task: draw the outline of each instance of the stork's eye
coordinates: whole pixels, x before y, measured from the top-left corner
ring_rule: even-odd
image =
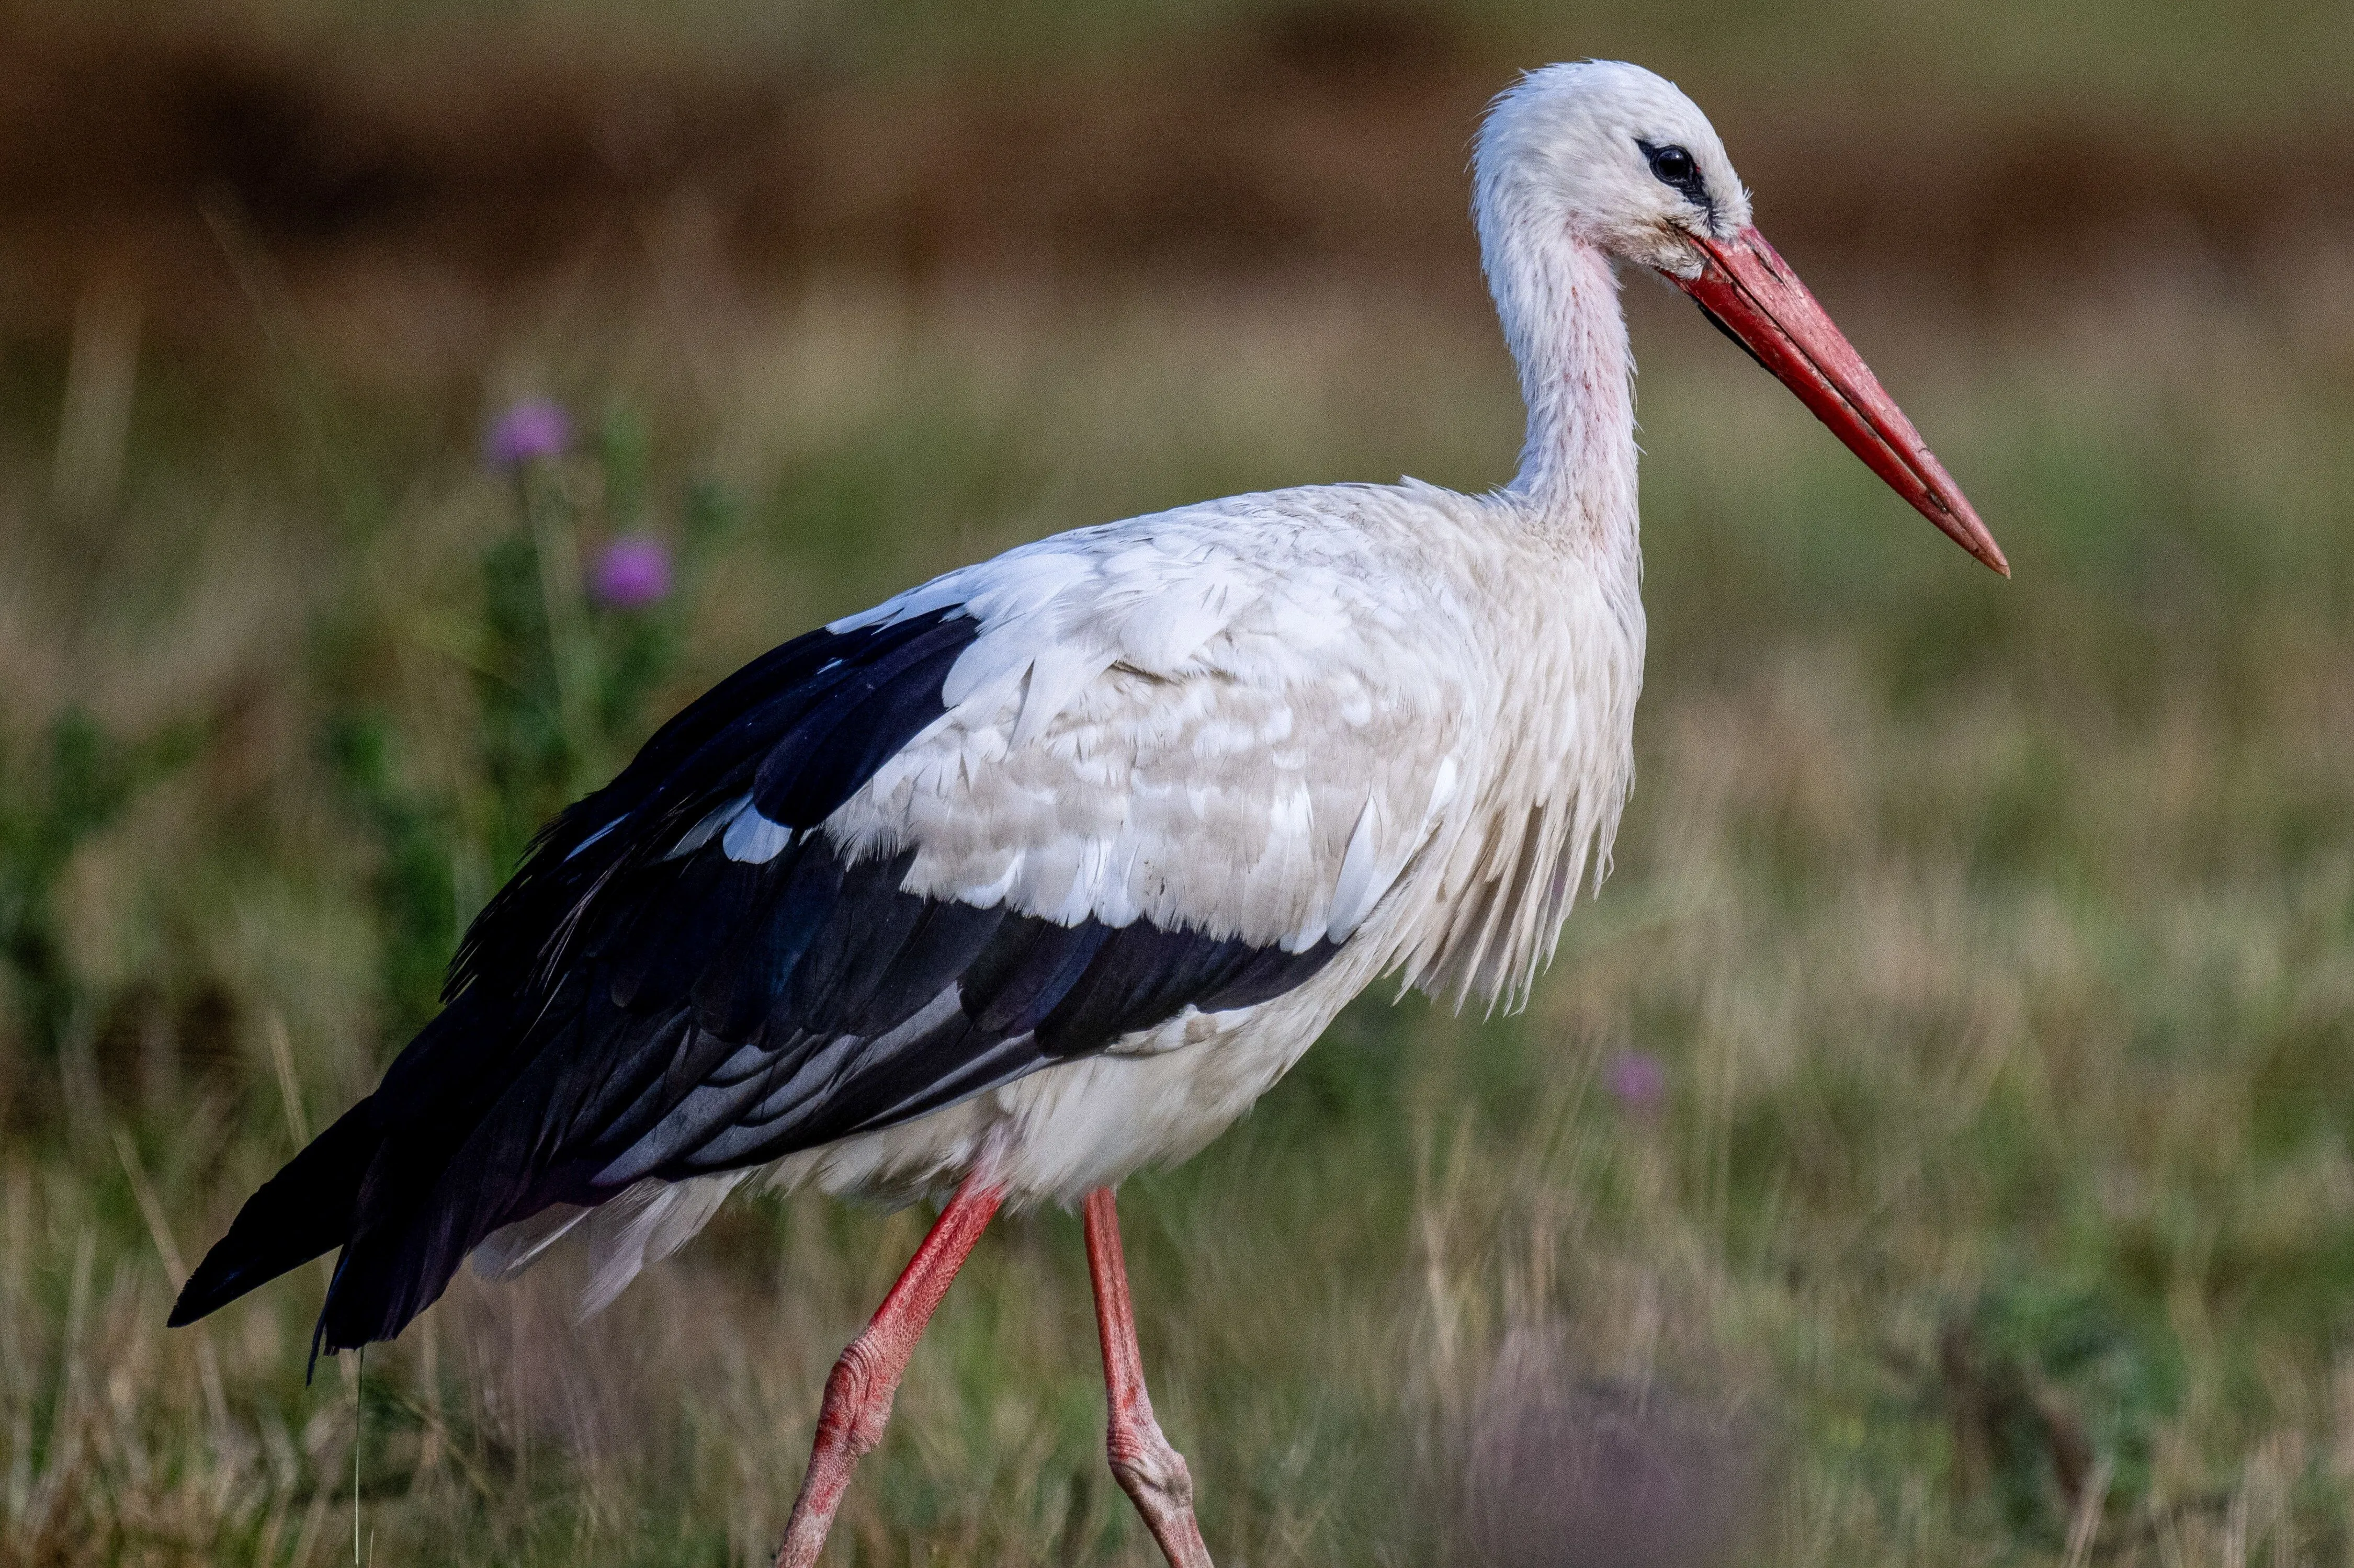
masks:
[[[1703,178],[1691,154],[1685,147],[1676,144],[1658,145],[1638,139],[1637,144],[1645,155],[1655,176],[1696,204],[1707,207],[1711,206]]]

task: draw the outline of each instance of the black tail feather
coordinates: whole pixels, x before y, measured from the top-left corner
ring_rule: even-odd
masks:
[[[517,1183],[491,1177],[477,1189],[461,1181],[434,1183],[429,1192],[378,1211],[373,1203],[340,1257],[321,1311],[313,1353],[332,1353],[392,1339],[445,1292],[469,1251],[500,1223],[542,1205],[513,1202]]]
[[[318,1137],[247,1201],[226,1235],[209,1251],[186,1284],[167,1320],[173,1328],[190,1324],[266,1282],[344,1244],[351,1232],[357,1192],[382,1140],[372,1117],[372,1101],[364,1099]]]
[[[486,1164],[460,1160],[461,1151],[478,1143],[479,1126],[532,1055],[512,1049],[507,1018],[470,993],[451,1003],[401,1054],[375,1092],[316,1139],[256,1192],[191,1277],[168,1319],[171,1327],[189,1324],[309,1259],[342,1248],[314,1337],[313,1357],[391,1337],[441,1294],[467,1251],[492,1229],[549,1201],[531,1196],[528,1150],[493,1148]]]

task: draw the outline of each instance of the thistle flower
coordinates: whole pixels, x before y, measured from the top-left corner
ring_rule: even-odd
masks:
[[[1664,1097],[1667,1086],[1667,1069],[1659,1058],[1647,1053],[1631,1051],[1617,1054],[1608,1064],[1607,1081],[1609,1091],[1624,1110],[1645,1115],[1656,1112]]]
[[[665,599],[672,588],[672,564],[669,551],[661,540],[641,535],[614,539],[597,556],[589,584],[594,596],[601,604],[619,609],[639,608]]]
[[[570,443],[570,423],[561,407],[548,400],[528,399],[513,404],[492,426],[485,438],[483,452],[485,463],[495,470],[513,471],[531,462],[559,457]]]

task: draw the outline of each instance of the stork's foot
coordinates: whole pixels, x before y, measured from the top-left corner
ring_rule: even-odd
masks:
[[[1086,1240],[1097,1306],[1109,1411],[1108,1448],[1111,1470],[1173,1568],[1213,1568],[1193,1507],[1193,1487],[1186,1463],[1157,1425],[1145,1384],[1118,1227],[1114,1193],[1108,1187],[1089,1194],[1085,1206]]]
[[[1140,1398],[1127,1413],[1114,1412],[1108,1443],[1112,1474],[1131,1500],[1173,1568],[1213,1568],[1193,1507],[1193,1485],[1183,1457],[1169,1443],[1153,1416],[1148,1400]]]
[[[777,1568],[811,1568],[816,1563],[857,1462],[879,1444],[890,1413],[905,1356],[892,1365],[892,1345],[875,1334],[873,1324],[843,1351],[828,1380],[809,1468],[775,1562]]]
[[[807,1475],[790,1519],[774,1568],[814,1568],[857,1462],[881,1441],[898,1383],[928,1320],[1002,1199],[1002,1187],[981,1184],[977,1173],[960,1186],[870,1322],[842,1353],[828,1380]]]

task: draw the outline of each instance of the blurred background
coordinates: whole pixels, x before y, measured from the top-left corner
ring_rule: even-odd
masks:
[[[1004,3],[6,0],[0,42],[0,1563],[765,1563],[794,1493],[824,1374],[925,1224],[809,1199],[742,1202],[597,1319],[574,1322],[575,1259],[493,1288],[467,1278],[398,1344],[302,1375],[317,1268],[167,1335],[171,1289],[254,1183],[361,1093],[430,1008],[454,940],[547,812],[609,775],[660,719],[752,653],[940,569],[1052,531],[1246,488],[1401,474],[1473,490],[1510,477],[1521,417],[1464,217],[1467,147],[1483,101],[1522,68],[1586,55],[1635,58],[1680,81],[1715,119],[1772,235],[1914,417],[2011,555],[2006,585],[1940,540],[1671,292],[1634,279],[1651,648],[1638,786],[1608,884],[1520,1017],[1360,1003],[1256,1114],[1185,1169],[1131,1181],[1123,1202],[1157,1406],[1198,1479],[1208,1541],[1227,1564],[2330,1563],[2354,1559],[2354,8],[2325,0],[1567,1],[1008,0]],[[996,1229],[932,1330],[835,1533],[838,1563],[1154,1562],[1101,1460],[1101,1398],[1076,1224],[1045,1213]]]

